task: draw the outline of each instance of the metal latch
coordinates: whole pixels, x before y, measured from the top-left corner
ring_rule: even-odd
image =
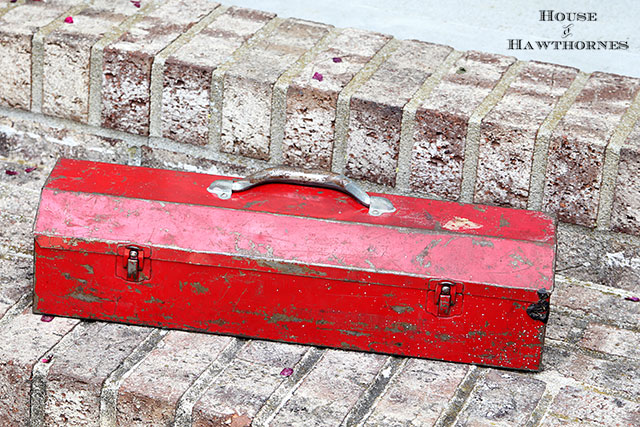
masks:
[[[127,265],[127,279],[134,281],[138,281],[139,273],[141,271],[142,261],[142,257],[138,257],[139,253],[139,249],[134,247],[128,248]]]
[[[118,247],[118,260],[116,268],[116,275],[126,280],[136,282],[142,281],[148,279],[150,276],[150,271],[149,250],[150,249],[132,245],[127,245]]]
[[[449,317],[461,314],[463,295],[463,284],[445,280],[432,280],[429,284],[429,288],[427,298],[427,311],[439,317]]]

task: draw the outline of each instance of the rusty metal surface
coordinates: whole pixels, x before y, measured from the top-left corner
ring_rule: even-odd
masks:
[[[256,337],[277,340],[535,370],[539,367],[546,323],[527,314],[527,308],[540,301],[538,290],[552,291],[555,241],[553,220],[539,213],[387,195],[399,211],[378,217],[368,215],[365,207],[338,191],[282,184],[261,186],[223,201],[205,191],[212,180],[224,177],[76,161],[61,160],[52,173],[42,194],[36,225],[36,311],[47,313]],[[135,277],[129,274],[131,244],[139,254],[140,269]]]

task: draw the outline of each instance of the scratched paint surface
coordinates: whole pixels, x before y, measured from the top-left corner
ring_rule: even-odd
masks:
[[[395,214],[373,217],[344,194],[333,191],[289,185],[266,185],[227,201],[219,200],[205,191],[214,176],[63,160],[56,166],[43,192],[35,226],[36,277],[34,310],[45,313],[246,336],[301,343],[534,370],[539,368],[546,325],[527,316],[526,308],[537,301],[536,289],[552,290],[555,237],[552,221],[543,214],[390,196],[399,209]],[[450,317],[438,317],[432,278],[452,280],[460,288]],[[144,277],[138,282],[127,281],[123,270],[122,247],[128,243],[144,247],[145,255]]]
[[[241,193],[235,193],[230,200],[222,200],[205,191],[210,183],[218,179],[231,179],[222,176],[165,170],[65,159],[61,159],[52,172],[46,187],[54,190],[79,191],[96,194],[106,194],[123,197],[220,207],[243,210],[277,213],[290,215],[392,226],[416,228],[426,230],[444,230],[461,232],[471,235],[500,237],[551,244],[555,244],[555,227],[553,218],[539,212],[425,199],[393,195],[382,195],[392,201],[397,210],[394,214],[375,217],[368,215],[367,210],[347,195],[331,190],[282,184],[263,185]]]
[[[394,228],[294,217],[288,217],[259,212],[239,211],[198,206],[88,194],[51,191],[47,189],[43,193],[36,225],[36,232],[98,241],[115,240],[151,246],[173,247],[193,252],[208,252],[294,262],[303,265],[327,265],[344,268],[394,272],[480,283],[507,283],[511,287],[552,289],[553,246],[506,239],[471,237],[453,233],[424,232],[417,230],[399,230]]]

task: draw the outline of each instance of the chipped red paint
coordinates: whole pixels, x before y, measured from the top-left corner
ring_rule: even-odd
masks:
[[[375,218],[348,196],[333,190],[282,184],[266,184],[222,200],[205,191],[211,182],[225,177],[63,159],[57,164],[43,190],[35,228],[36,277],[34,310],[43,313],[229,334],[293,342],[534,370],[538,370],[546,325],[527,316],[526,308],[538,301],[537,289],[553,290],[555,240],[554,221],[542,213],[387,195],[398,211]],[[139,280],[127,280],[125,247],[140,247],[142,267]],[[441,294],[442,280],[453,283],[451,295]],[[454,305],[443,308],[444,300]]]

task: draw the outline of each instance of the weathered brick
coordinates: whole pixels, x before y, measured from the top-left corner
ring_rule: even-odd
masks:
[[[21,185],[25,185],[39,192],[49,172],[59,157],[78,158],[89,160],[122,163],[127,163],[130,152],[126,142],[120,139],[92,134],[88,130],[57,124],[49,124],[47,120],[32,121],[28,119],[8,118],[0,115],[0,155],[26,162],[30,165],[38,165],[38,169],[28,175],[42,177],[40,181],[28,180],[21,181]],[[26,175],[21,174],[10,178],[20,179]]]
[[[235,7],[231,7],[165,61],[162,100],[162,133],[164,137],[183,143],[206,145],[209,140],[209,128],[211,109],[211,83],[213,70],[229,59],[230,55],[276,15],[270,13]]]
[[[102,126],[143,135],[149,135],[149,117],[151,69],[154,57],[158,53],[220,4],[205,0],[188,1],[184,0],[169,0],[150,12],[127,32],[104,49],[102,89]]]
[[[332,160],[337,102],[339,94],[353,77],[390,38],[389,36],[355,29],[345,29],[330,43],[329,47],[319,53],[290,84],[287,92],[286,119],[283,147],[284,163],[294,166],[312,168],[330,169]],[[322,82],[313,78],[316,72],[323,76]]]
[[[0,318],[22,297],[28,293],[31,289],[33,281],[33,261],[31,257],[22,257],[7,253],[6,255],[0,248]]]
[[[614,230],[637,235],[640,235],[640,174],[637,172],[640,171],[640,121],[638,121],[633,130],[626,140],[620,151],[620,160],[616,182],[611,221],[611,228]]]
[[[465,148],[469,120],[474,111],[497,84],[509,67],[515,62],[515,58],[489,54],[469,50],[456,62],[418,108],[416,112],[411,163],[410,185],[413,190],[456,201],[460,195]]]
[[[629,330],[621,329],[603,325],[595,324],[590,324],[586,329],[584,336],[580,344],[584,347],[610,354],[638,359],[640,359],[640,348],[637,343],[640,341],[640,333]]]
[[[640,361],[628,358],[612,356],[595,357],[583,350],[576,351],[577,346],[559,345],[545,345],[545,350],[543,354],[543,371],[557,372],[560,376],[578,381],[586,385],[591,386],[629,398],[635,398],[640,395],[640,379],[636,374],[640,369]]]
[[[132,374],[127,377],[118,391],[117,418],[119,425],[134,426],[171,425],[174,419],[176,406],[181,396],[195,380],[220,353],[231,340],[231,337],[172,331],[150,352]]]
[[[168,148],[164,148],[141,146],[141,165],[148,167],[179,170],[220,175],[241,176],[247,175],[249,171],[255,170],[255,168],[249,168],[245,165],[213,160],[183,153]]]
[[[371,414],[364,424],[366,426],[410,426],[433,425],[445,408],[468,371],[468,367],[463,365],[416,359],[408,359],[404,369],[394,378],[393,382],[375,405]]]
[[[220,141],[223,152],[265,160],[269,160],[270,148],[271,103],[273,87],[280,75],[284,72],[308,50],[314,46],[331,29],[327,25],[298,20],[288,19],[278,26],[275,31],[251,49],[243,59],[232,66],[224,75],[224,93]]]
[[[551,300],[551,311],[558,307],[564,310],[568,309],[574,316],[601,323],[612,324],[624,328],[640,328],[640,304],[625,300],[622,296],[602,292],[571,281],[557,281]]]
[[[451,51],[450,47],[410,40],[401,42],[398,48],[359,89],[352,97],[350,104],[349,131],[347,140],[345,173],[349,176],[391,186],[395,185],[403,108],[428,77],[433,73]]]
[[[556,272],[566,276],[626,290],[636,293],[640,293],[640,240],[636,237],[622,234],[588,230],[568,224],[560,223],[557,229],[558,243],[556,265]]]
[[[0,245],[3,249],[7,249],[16,253],[28,254],[32,252],[33,248],[33,240],[32,233],[34,212],[29,216],[19,216],[6,213],[0,213],[0,221],[3,225],[0,231]]]
[[[577,318],[566,313],[559,312],[552,309],[548,320],[545,337],[548,339],[552,339],[575,345],[581,338],[584,332],[585,327],[588,322],[587,320]]]
[[[277,413],[272,421],[274,425],[293,425],[302,419],[307,426],[339,425],[362,393],[370,384],[384,363],[386,357],[381,355],[342,351],[338,350],[329,350],[310,372],[303,383]]]
[[[109,376],[122,362],[146,337],[151,329],[118,324],[97,322],[87,326],[87,330],[70,345],[61,352],[53,355],[47,377],[46,392],[46,401],[44,409],[44,425],[99,425],[100,398],[104,382]]]
[[[284,344],[275,342],[253,341],[243,349],[229,367],[217,378],[215,382],[195,405],[193,411],[193,425],[199,427],[228,425],[234,415],[244,415],[252,419],[272,393],[286,378],[279,374],[283,368],[290,367],[295,369],[295,365],[307,350],[304,346]]]
[[[89,79],[91,48],[102,36],[138,10],[129,0],[120,0],[114,1],[100,0],[73,16],[73,25],[62,25],[47,36],[44,41],[43,99],[42,112],[51,115],[81,121],[86,123],[88,118]]]
[[[490,370],[487,375],[480,379],[468,399],[468,404],[458,416],[456,426],[475,425],[490,425],[494,423],[500,423],[504,425],[523,425],[535,409],[545,390],[545,383],[530,376],[495,370]]]
[[[474,201],[478,203],[494,204],[519,208],[526,208],[528,199],[534,148],[538,130],[559,99],[569,87],[578,73],[578,69],[538,62],[530,62],[524,66],[501,100],[482,121],[478,165]]]
[[[62,318],[56,318],[50,322],[41,322],[41,316],[31,314],[30,306],[20,315],[14,319],[0,331],[0,395],[0,425],[6,426],[13,425],[28,425],[30,414],[30,399],[31,373],[35,363],[40,363],[40,358],[68,332],[77,324],[78,320]]]
[[[622,76],[597,72],[592,74],[584,88],[551,135],[543,202],[544,210],[556,213],[559,219],[570,223],[593,227],[596,221],[606,146],[620,120],[640,89],[640,80]]]
[[[30,2],[13,8],[0,17],[0,68],[3,76],[0,82],[0,105],[29,110],[31,106],[31,90],[32,38],[39,28],[50,23],[66,10],[80,3],[80,0],[54,0],[46,2]]]
[[[640,425],[640,404],[575,386],[566,386],[561,389],[553,402],[547,418],[544,419],[541,425],[545,426],[554,425],[586,425],[623,426]]]

